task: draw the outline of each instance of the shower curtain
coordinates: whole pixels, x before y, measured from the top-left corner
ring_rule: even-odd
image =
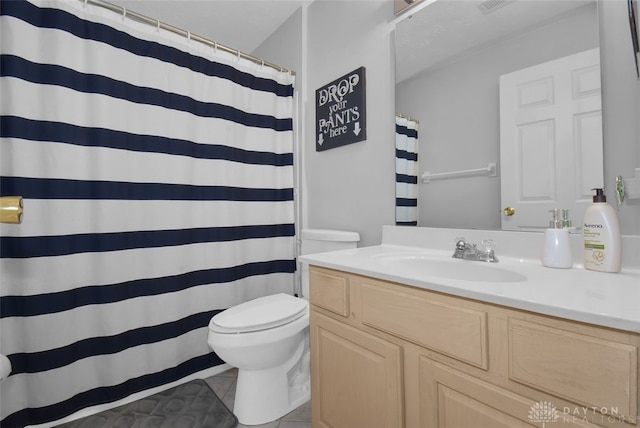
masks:
[[[0,122],[0,191],[2,196],[19,195],[24,198],[23,224],[2,224],[0,243],[0,351],[9,357],[14,371],[1,384],[1,425],[8,428],[56,421],[86,407],[116,401],[132,394],[210,371],[222,361],[207,347],[207,322],[219,311],[255,297],[294,290],[295,246],[293,187],[293,77],[158,28],[133,21],[108,10],[78,1],[3,1],[1,5]]]
[[[396,225],[417,226],[418,222],[418,135],[418,122],[402,115],[396,115]]]

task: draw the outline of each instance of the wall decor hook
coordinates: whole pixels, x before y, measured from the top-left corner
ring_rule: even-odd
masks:
[[[616,194],[619,194],[620,188],[618,183],[620,182],[622,190],[624,196],[623,199],[634,200],[640,199],[640,168],[635,168],[635,178],[624,178],[620,176],[616,177]]]

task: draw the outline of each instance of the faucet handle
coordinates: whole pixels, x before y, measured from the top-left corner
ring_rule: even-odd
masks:
[[[466,239],[463,237],[459,237],[455,239],[455,243],[456,249],[460,250],[464,250],[466,248],[467,244]]]
[[[488,252],[493,252],[496,246],[496,242],[492,239],[487,239],[482,241],[482,245],[485,251]]]

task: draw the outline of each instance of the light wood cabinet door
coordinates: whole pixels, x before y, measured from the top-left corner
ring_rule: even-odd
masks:
[[[349,316],[350,307],[349,290],[349,278],[345,275],[341,273],[329,270],[312,267],[309,272],[310,283],[315,285],[310,287],[310,301],[314,305],[334,313],[343,317]]]
[[[638,350],[636,346],[551,326],[528,321],[514,316],[509,318],[508,325],[509,349],[509,379],[514,381],[565,399],[591,409],[604,409],[609,412],[615,409],[616,414],[628,420],[637,420],[638,384]]]
[[[398,346],[358,330],[312,311],[310,323],[311,343],[312,400],[312,426],[317,428],[321,427],[342,428],[390,428],[403,426],[403,419],[401,350]]]
[[[535,401],[488,383],[443,364],[431,360],[421,356],[419,366],[420,406],[420,425],[424,428],[512,428],[553,427],[596,427],[580,418],[565,417],[560,409],[555,408],[551,403]]]
[[[395,336],[415,343],[423,347],[434,350],[471,365],[488,370],[487,312],[482,307],[442,296],[437,301],[432,295],[385,282],[368,279],[359,280],[361,299],[361,323],[389,333]]]

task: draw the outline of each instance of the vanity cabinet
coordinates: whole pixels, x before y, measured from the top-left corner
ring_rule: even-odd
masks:
[[[638,351],[640,344],[640,334],[560,319],[335,270],[310,266],[312,405],[312,426],[317,427],[351,428],[392,427],[440,427],[444,428],[594,426],[640,428],[639,408]]]
[[[382,426],[392,428],[403,427],[402,386],[401,376],[402,372],[401,350],[399,346],[340,323],[320,314],[315,314],[313,328],[313,347],[317,352],[312,358],[315,389],[313,393],[317,398],[316,426],[325,427],[367,427]]]

